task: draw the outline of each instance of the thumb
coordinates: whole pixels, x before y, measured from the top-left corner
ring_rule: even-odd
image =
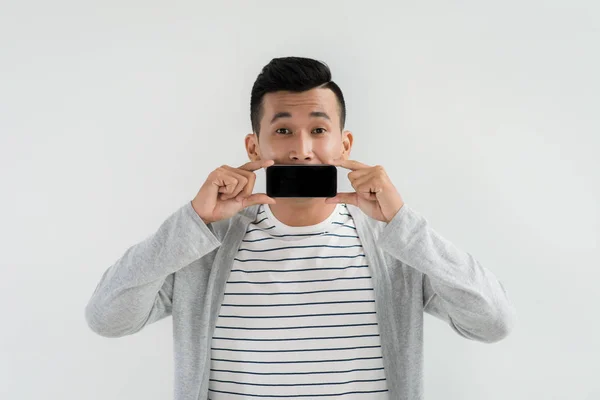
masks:
[[[265,194],[253,194],[249,196],[249,197],[241,199],[242,203],[242,208],[246,208],[257,204],[276,204],[276,201],[272,198],[268,196]]]
[[[347,193],[337,193],[335,197],[327,198],[325,201],[326,204],[342,203],[351,204],[357,206],[358,204],[357,192],[349,192]]]

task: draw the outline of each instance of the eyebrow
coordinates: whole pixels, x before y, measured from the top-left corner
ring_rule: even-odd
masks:
[[[292,117],[290,113],[288,112],[280,112],[275,114],[270,123],[272,124],[279,119],[284,118],[290,118]],[[332,121],[331,120],[327,113],[319,111],[314,111],[310,113],[310,117],[313,117],[324,118],[330,121]]]

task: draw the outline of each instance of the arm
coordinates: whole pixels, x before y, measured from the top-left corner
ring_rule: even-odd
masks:
[[[469,339],[490,343],[498,341],[507,336],[513,327],[516,314],[503,286],[491,272],[480,264],[472,255],[459,249],[432,229],[425,218],[404,204],[402,208],[384,228],[379,239],[381,248],[397,259],[423,273],[423,302],[425,311],[447,322],[458,334]]]
[[[209,228],[194,210],[189,201],[164,221],[156,232],[141,242],[131,247],[104,273],[85,309],[85,318],[90,328],[95,332],[106,337],[119,337],[136,333],[145,326],[171,314],[173,291],[174,273],[217,248],[221,244]]]

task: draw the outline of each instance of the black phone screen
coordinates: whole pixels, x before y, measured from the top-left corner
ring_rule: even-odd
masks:
[[[337,193],[337,170],[335,166],[331,165],[274,165],[266,168],[266,194],[270,197],[334,197]]]

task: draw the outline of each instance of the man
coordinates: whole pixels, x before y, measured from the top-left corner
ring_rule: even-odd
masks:
[[[251,118],[253,133],[246,136],[245,143],[250,162],[236,168],[224,165],[211,172],[194,199],[172,214],[153,235],[133,246],[105,272],[85,310],[90,329],[108,338],[129,335],[160,319],[172,314],[175,351],[175,399],[315,398],[342,399],[421,399],[423,395],[423,312],[445,320],[455,332],[466,338],[488,343],[502,340],[512,329],[515,313],[502,285],[491,272],[432,229],[425,218],[406,205],[382,166],[369,166],[349,158],[353,142],[352,132],[344,130],[346,110],[341,90],[331,79],[331,72],[325,64],[308,58],[289,57],[274,59],[260,72],[251,92]],[[263,193],[253,193],[256,170],[275,164],[329,164],[348,169],[354,193],[338,193],[334,198],[271,198]]]

